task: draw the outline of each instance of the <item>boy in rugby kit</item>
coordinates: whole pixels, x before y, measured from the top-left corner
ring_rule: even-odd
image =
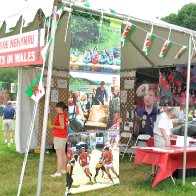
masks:
[[[84,147],[82,147],[81,150],[81,154],[79,156],[79,163],[81,167],[82,167],[84,172],[91,182],[91,177],[92,175],[89,169],[90,156],[88,152],[86,152]]]
[[[113,155],[109,148],[110,147],[105,146],[104,149],[103,154],[103,158],[105,165],[104,164],[106,171],[106,172],[110,180],[113,182],[113,180],[110,173],[109,174],[110,168],[114,174],[119,178],[119,176],[115,170],[114,169],[112,161],[113,163]]]

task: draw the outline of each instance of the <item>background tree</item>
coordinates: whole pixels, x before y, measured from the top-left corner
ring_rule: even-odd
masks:
[[[0,81],[5,82],[6,85],[6,82],[9,83],[17,82],[18,72],[18,70],[13,68],[1,68],[0,71]]]
[[[3,82],[2,88],[5,90],[1,90],[0,88],[0,104],[5,104],[8,99],[13,100],[17,99],[16,98],[16,94],[14,94],[10,93],[11,85],[11,83],[17,83],[18,77],[18,70],[14,68],[0,68],[0,81]]]
[[[73,16],[72,14],[71,31],[72,47],[75,48],[84,48],[91,43],[96,43],[97,41],[99,29],[98,22],[96,19],[96,17],[89,14],[84,13],[80,12],[74,12]]]
[[[163,18],[161,18],[162,20],[167,22],[173,24],[184,27],[194,30],[196,30],[196,3],[191,3],[184,6],[179,10],[177,14],[175,14],[173,13]]]

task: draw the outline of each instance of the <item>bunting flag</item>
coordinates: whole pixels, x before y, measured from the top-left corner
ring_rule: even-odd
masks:
[[[15,94],[17,91],[17,83],[11,83],[11,88],[10,92]]]
[[[188,50],[188,47],[187,46],[183,46],[177,54],[176,53],[175,59],[180,59],[184,53]]]
[[[59,10],[56,12],[56,15],[57,19],[56,17],[57,21],[59,21],[62,14],[64,10],[65,4],[66,3],[63,3]]]
[[[41,79],[40,81],[41,75],[40,73],[38,76],[29,87],[25,92],[26,94],[36,102],[38,102],[41,97],[45,94],[45,90],[43,84]]]
[[[59,24],[60,18],[64,10],[65,5],[63,2],[62,5],[58,11],[57,10],[56,14],[57,26]],[[52,25],[52,15],[51,15],[47,17],[44,16],[44,22],[45,24],[49,29]]]
[[[192,56],[192,59],[196,57],[196,51],[195,51]]]
[[[124,44],[127,45],[130,40],[131,36],[136,29],[137,28],[136,25],[135,25],[131,23],[130,25],[126,25],[126,26],[123,32],[122,36],[123,46]]]
[[[142,97],[146,95],[146,91],[147,93],[149,89],[149,84],[143,84],[141,85],[137,88],[136,93],[137,96]]]
[[[2,90],[3,82],[0,81],[0,90]]]
[[[49,28],[52,26],[52,21],[50,16],[46,17],[44,15],[44,22],[48,29]]]
[[[146,36],[143,48],[143,52],[144,51],[146,55],[149,55],[154,41],[155,37],[155,35],[151,33],[148,32]]]
[[[81,1],[85,7],[90,7],[90,5],[89,0],[81,0]]]
[[[159,57],[164,58],[166,57],[169,51],[173,45],[173,42],[169,40],[166,40],[160,52]]]
[[[111,9],[109,9],[111,14],[116,14],[116,11],[115,10],[110,8]]]
[[[41,53],[43,60],[43,64],[44,64],[48,56],[49,52],[48,53],[49,49],[49,48],[53,40],[53,39],[51,36],[50,38],[45,46],[42,50]]]

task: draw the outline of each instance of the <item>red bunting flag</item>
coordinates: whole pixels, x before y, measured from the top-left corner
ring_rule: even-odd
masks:
[[[144,43],[143,50],[147,56],[148,55],[149,55],[154,41],[155,37],[155,35],[151,33],[147,33]]]
[[[180,59],[184,53],[188,50],[188,47],[187,46],[183,46],[177,54],[176,53],[175,59]]]
[[[131,24],[127,25],[126,26],[124,29],[122,36],[123,46],[124,44],[127,45],[130,40],[131,36],[136,29],[137,28],[134,24],[130,23]]]
[[[159,57],[164,58],[166,57],[169,51],[173,45],[173,42],[169,40],[166,40],[163,46],[159,55]]]

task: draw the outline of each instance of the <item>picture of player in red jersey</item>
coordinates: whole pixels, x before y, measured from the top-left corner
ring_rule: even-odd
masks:
[[[113,182],[113,180],[110,173],[109,174],[110,168],[114,174],[119,178],[119,176],[115,170],[114,171],[113,162],[113,157],[112,150],[111,152],[108,146],[105,146],[103,152],[103,158],[105,165],[104,164],[106,171],[106,172],[110,180]]]
[[[91,182],[91,177],[92,175],[89,169],[89,163],[91,158],[90,157],[89,153],[85,151],[85,149],[83,146],[81,149],[81,154],[79,156],[79,163],[81,167],[82,167],[84,172]]]

